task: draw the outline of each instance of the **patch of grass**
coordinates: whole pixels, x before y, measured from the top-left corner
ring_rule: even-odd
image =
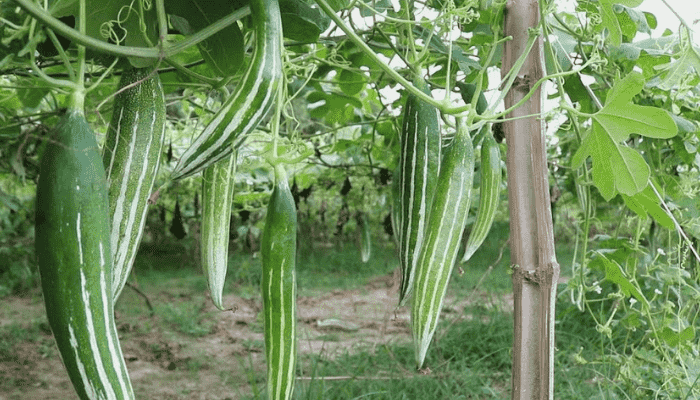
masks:
[[[14,351],[14,347],[20,340],[19,338],[24,337],[25,328],[18,324],[13,324],[2,327],[0,330],[0,362],[12,360],[15,356]]]
[[[14,359],[16,356],[15,351],[15,347],[22,342],[29,342],[31,343],[42,342],[42,331],[41,327],[42,323],[46,323],[46,327],[50,329],[45,321],[39,320],[35,320],[28,323],[14,323],[0,326],[0,362]]]
[[[297,256],[297,278],[299,295],[304,296],[340,289],[351,289],[361,287],[374,277],[390,274],[398,265],[398,261],[393,243],[373,243],[372,256],[366,264],[361,262],[359,249],[351,243],[330,248],[317,248],[312,250],[301,244]],[[138,252],[134,266],[132,281],[136,281],[141,289],[148,292],[166,291],[171,294],[184,293],[203,293],[207,290],[206,281],[201,269],[193,267],[194,263],[190,262],[183,268],[182,257],[164,257],[159,253],[155,254],[151,251]],[[233,293],[247,299],[259,297],[262,268],[260,254],[238,253],[230,253],[224,294]]]
[[[226,279],[226,284],[224,289],[224,293],[228,293],[234,291],[238,295],[245,298],[252,298],[258,293],[261,282],[262,266],[260,257],[254,257],[249,254],[229,254],[229,261]]]
[[[441,322],[425,362],[430,371],[425,375],[415,370],[414,349],[410,343],[388,344],[346,353],[334,359],[318,355],[304,355],[299,358],[297,375],[303,378],[297,382],[294,400],[339,400],[367,398],[389,400],[426,399],[509,399],[512,361],[512,314],[476,305],[468,307],[463,318],[454,323],[448,320]],[[585,358],[593,355],[596,349],[596,336],[586,326],[587,322],[578,319],[564,308],[557,336],[558,351],[555,357],[555,397],[564,399],[612,399],[621,398],[607,379],[606,366],[581,364],[577,360],[576,353]],[[243,399],[265,399],[264,383],[256,393]],[[264,372],[257,372],[256,381],[264,378]],[[573,351],[577,346],[581,348],[580,352]],[[255,375],[254,371],[248,369],[249,374]]]
[[[466,297],[471,301],[462,314],[444,312],[426,361],[431,373],[423,375],[415,370],[414,351],[412,343],[392,343],[351,351],[333,358],[325,354],[300,355],[297,376],[303,377],[297,382],[294,399],[441,399],[510,399],[511,358],[513,313],[502,307],[485,307],[481,294],[488,293],[499,299],[513,290],[509,273],[510,255],[506,242],[509,234],[508,221],[497,221],[487,239],[467,264],[456,264],[448,292],[460,305]],[[612,379],[615,367],[596,361],[604,344],[592,318],[586,313],[581,313],[562,299],[557,306],[555,369],[555,397],[565,399],[609,399],[620,398]],[[357,289],[378,276],[390,274],[398,264],[394,243],[375,243],[372,250],[372,257],[368,263],[361,263],[358,247],[351,243],[330,248],[300,249],[297,259],[299,294],[305,296],[341,289]],[[201,306],[206,288],[206,281],[200,270],[167,263],[154,267],[154,263],[137,271],[139,286],[150,294],[189,297],[179,304],[155,305],[158,314],[176,330],[189,336],[202,336],[211,333],[211,316],[201,313]],[[248,254],[230,254],[229,267],[225,292],[248,298],[259,297],[261,266],[260,257]],[[254,361],[252,355],[264,352],[264,342],[248,340],[244,345],[247,354],[240,357],[249,387],[237,399],[266,399],[264,362]],[[557,255],[564,277],[570,270],[573,243],[557,243]],[[336,334],[329,334],[322,338],[332,342],[342,339]],[[253,332],[262,332],[262,321],[257,320]],[[143,302],[138,296],[134,301]]]
[[[265,344],[263,340],[255,340],[247,339],[242,342],[242,346],[249,352],[264,352]]]
[[[421,399],[510,399],[510,377],[512,365],[513,317],[511,312],[477,304],[466,307],[462,314],[444,314],[425,362],[430,371],[425,375],[415,370],[414,351],[412,343],[394,343],[352,350],[334,358],[322,354],[300,355],[297,374],[301,379],[297,382],[294,400],[339,400],[367,398],[388,400]],[[555,397],[565,399],[623,399],[610,380],[614,369],[609,365],[587,363],[583,360],[593,360],[600,349],[600,335],[596,333],[594,324],[574,307],[561,307],[557,312],[557,328],[555,362]],[[242,399],[265,399],[264,384],[264,371],[248,369],[249,379],[258,389]]]
[[[172,294],[183,294],[202,293],[206,288],[206,279],[201,271],[190,269],[169,269],[165,270],[148,270],[142,271],[140,270],[135,273],[135,280],[141,288],[150,292],[166,291]],[[125,287],[124,291],[129,290]]]
[[[481,281],[479,290],[499,294],[512,292],[512,280],[508,270],[511,264],[510,249],[507,243],[509,236],[509,221],[496,221],[483,244],[474,254],[467,263],[461,263],[461,252],[452,275],[449,288],[452,295],[473,290]],[[565,242],[556,244],[556,256],[561,269],[560,276],[571,276],[571,267],[574,249],[572,243]]]
[[[507,221],[503,222],[495,221],[487,237],[482,245],[466,263],[460,263],[464,249],[460,250],[451,278],[449,286],[451,292],[462,293],[473,290],[480,281],[481,289],[494,293],[505,293],[510,291],[512,286],[511,280],[508,270],[510,263],[510,253],[509,248],[506,244],[509,234],[509,226]],[[463,244],[467,242],[465,237]]]
[[[299,294],[303,295],[340,289],[354,289],[362,286],[375,277],[390,274],[398,265],[394,247],[390,245],[382,247],[377,243],[373,246],[371,259],[366,263],[361,263],[359,250],[352,244],[340,247],[313,250],[302,249],[297,260],[297,267]]]
[[[203,312],[202,305],[195,302],[188,301],[177,304],[170,303],[156,306],[156,314],[161,316],[167,322],[172,325],[175,330],[187,335],[198,337],[207,335],[211,333],[214,323],[211,313]]]
[[[555,378],[555,388],[554,393],[556,398],[579,399],[613,399],[624,398],[625,393],[619,391],[611,381],[616,369],[620,366],[614,366],[608,363],[590,362],[596,358],[602,347],[610,344],[601,342],[602,336],[596,331],[595,322],[588,313],[582,313],[573,304],[563,301],[559,301],[556,311],[556,349],[554,362]],[[634,393],[627,393],[630,399],[637,399]]]
[[[424,374],[415,370],[414,351],[412,343],[394,343],[367,348],[330,359],[321,355],[311,355],[301,356],[298,365],[298,376],[305,377],[297,382],[294,399],[344,400],[361,398],[394,400],[423,399],[509,399],[510,349],[512,338],[512,316],[481,307],[475,307],[467,313],[474,317],[451,324],[447,321],[441,323],[436,336],[441,336],[439,341],[432,344],[425,366],[430,367],[430,372]],[[263,399],[265,393],[261,393],[244,399]]]
[[[513,319],[511,314],[488,308],[480,305],[466,307],[464,314],[465,318],[454,323],[445,317],[440,325],[443,329],[436,332],[437,341],[432,344],[425,364],[451,363],[454,367],[461,369],[483,369],[499,371],[509,371],[511,367],[511,361],[510,350],[512,346]]]
[[[314,340],[329,342],[340,342],[341,338],[339,334],[333,333],[330,333],[326,334],[320,335],[314,338]]]

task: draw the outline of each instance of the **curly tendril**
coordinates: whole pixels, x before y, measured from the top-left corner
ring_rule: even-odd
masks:
[[[125,26],[125,22],[130,18],[132,12],[139,14],[135,7],[135,2],[138,0],[133,0],[129,5],[122,6],[119,11],[116,19],[110,20],[102,23],[99,30],[101,37],[118,45],[122,43],[126,38],[128,34],[128,30]],[[143,32],[145,32],[145,25],[143,18],[139,17],[140,21],[140,25],[142,25]],[[115,25],[119,27],[122,32],[121,36],[115,28]],[[145,3],[149,0],[142,0]]]

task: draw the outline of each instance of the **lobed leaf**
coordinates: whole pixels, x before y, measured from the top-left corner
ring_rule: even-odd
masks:
[[[622,144],[633,133],[652,138],[666,139],[675,136],[678,131],[675,121],[667,111],[654,107],[636,105],[631,103],[632,98],[641,91],[645,81],[641,73],[633,72],[615,84],[609,93],[604,107],[592,116],[593,122],[591,131],[583,140],[582,144],[572,158],[572,167],[577,168],[590,156],[592,160],[592,170],[594,183],[607,202],[619,192],[628,196],[633,196],[645,188],[650,174],[650,168],[638,152]]]

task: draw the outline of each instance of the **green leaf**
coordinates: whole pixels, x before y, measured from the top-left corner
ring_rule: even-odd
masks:
[[[9,89],[2,89],[0,92],[0,107],[1,107],[7,110],[20,110],[23,106],[21,102],[15,94],[13,90]]]
[[[556,29],[551,37],[551,43],[556,58],[563,71],[567,71],[571,69],[572,65],[568,55],[574,53],[579,42],[574,37],[567,33],[558,21],[552,20],[552,24],[555,26],[560,27],[560,29]],[[545,58],[548,73],[553,73],[557,70],[553,68],[553,60],[550,59],[550,52],[545,53],[546,58]]]
[[[42,83],[35,80],[30,81],[29,79],[18,80],[18,86],[21,86],[17,90],[17,96],[24,106],[31,109],[35,109],[40,105],[41,101],[49,92],[49,88],[43,85]]]
[[[346,95],[350,96],[354,96],[361,92],[365,86],[365,76],[361,73],[356,72],[352,70],[347,69],[343,69],[338,76],[339,87]]]
[[[641,92],[645,82],[642,75],[636,72],[632,72],[620,80],[616,82],[608,94],[605,101],[606,105],[614,102],[621,103],[626,103],[631,101],[633,97]]]
[[[629,19],[635,23],[637,31],[649,34],[650,36],[652,33],[651,28],[648,21],[647,16],[648,13],[625,6],[619,6],[622,7],[624,13]]]
[[[638,7],[644,0],[600,0],[599,9],[601,20],[600,29],[608,29],[608,39],[610,44],[614,46],[619,46],[622,42],[622,31],[616,14],[614,10],[614,5],[617,4],[623,5],[629,7]]]
[[[95,38],[107,41],[116,37],[123,40],[120,44],[137,47],[147,47],[157,44],[157,19],[154,3],[150,3],[150,9],[143,9],[143,15],[139,16],[138,3],[130,0],[105,0],[101,1],[86,1],[86,34]],[[145,67],[154,64],[156,60],[145,60],[138,58],[128,60],[136,67]],[[106,32],[111,32],[111,38]],[[75,14],[77,18],[77,9]]]
[[[453,62],[456,62],[460,70],[461,71],[468,75],[474,70],[482,70],[480,63],[468,57],[459,46],[454,46],[452,50],[452,58]]]
[[[680,331],[675,330],[668,326],[666,326],[661,330],[660,335],[665,342],[671,347],[675,347],[684,342],[691,341],[695,338],[695,330],[693,326],[689,326],[684,329]]]
[[[671,115],[665,110],[653,107],[630,104],[633,97],[640,92],[644,84],[643,75],[634,71],[615,84],[607,97],[605,106],[593,117],[611,136],[617,142],[626,141],[631,133],[636,133],[646,137],[666,139],[677,135],[678,129]]]
[[[620,23],[621,31],[629,40],[633,39],[637,32],[637,31],[649,34],[652,33],[644,13],[643,12],[617,3],[613,8],[617,14],[618,22]]]
[[[637,47],[628,43],[623,43],[618,47],[614,46],[610,46],[610,54],[611,58],[615,61],[635,61],[640,58],[641,50]]]
[[[676,55],[677,59],[666,64],[654,67],[663,74],[659,87],[664,90],[669,90],[679,85],[690,76],[695,76],[700,75],[700,50],[692,45],[688,44],[680,53]]]
[[[634,133],[651,138],[667,139],[677,135],[678,129],[674,120],[667,111],[659,108],[646,106],[641,106],[627,103],[629,104],[613,104],[607,105],[594,116],[594,120],[601,125],[601,127],[607,131],[616,142],[621,142],[627,140],[630,134]]]
[[[629,208],[642,218],[646,218],[650,214],[653,219],[666,229],[674,229],[674,223],[671,218],[660,205],[660,201],[656,196],[653,190],[649,185],[645,189],[633,196],[621,195],[624,201],[628,208]]]
[[[649,303],[639,289],[637,285],[631,282],[624,272],[621,266],[615,261],[610,260],[601,253],[597,252],[598,257],[595,259],[600,261],[605,270],[605,279],[613,283],[618,285],[623,294],[628,297],[632,296],[640,302],[645,308],[649,309]]]
[[[338,124],[342,125],[347,122],[352,118],[355,109],[361,109],[362,105],[361,101],[351,96],[347,96],[341,93],[334,93],[327,95],[325,93],[319,98],[319,92],[313,92],[306,99],[312,99],[316,101],[322,100],[326,103],[310,110],[309,114],[312,118],[323,119],[330,125]]]
[[[54,17],[58,18],[70,15],[74,15],[77,10],[78,0],[54,0],[49,2],[48,10]]]
[[[574,168],[579,167],[587,156],[592,156],[592,174],[594,183],[606,201],[610,201],[619,191],[625,194],[632,195],[644,189],[650,174],[650,169],[641,156],[633,149],[619,145],[613,141],[610,136],[598,123],[594,122],[593,130],[585,139],[578,151],[574,155],[572,161]]]
[[[593,182],[608,202],[619,192],[631,197],[645,188],[650,175],[650,169],[640,154],[633,149],[622,145],[632,133],[653,138],[669,138],[677,135],[678,129],[673,119],[667,111],[653,107],[631,104],[632,98],[641,91],[645,81],[640,73],[633,72],[615,84],[607,96],[605,107],[592,116],[593,122],[591,132],[583,140],[582,144],[572,158],[572,166],[577,169],[589,155],[592,159]]]
[[[682,134],[683,133],[691,133],[698,132],[698,127],[691,121],[687,119],[677,115],[671,114],[671,116],[676,124],[678,128],[678,132]]]
[[[629,313],[628,313],[622,318],[621,323],[628,329],[634,329],[638,328],[642,326],[642,321],[639,317],[639,313],[633,312]]]
[[[0,128],[0,140],[16,139],[21,133],[21,128],[19,124],[14,123],[10,124],[3,124]]]
[[[330,27],[330,19],[322,12],[317,8],[312,8],[304,2],[300,0],[280,0],[280,9],[283,26],[283,33],[286,38],[307,43],[312,43],[317,41],[321,33]]]
[[[370,3],[373,9],[380,13],[383,13],[388,10],[394,10],[390,0],[375,0]],[[367,7],[361,7],[361,15],[364,17],[371,17],[375,15],[374,11],[371,10]]]
[[[331,7],[336,12],[341,10],[347,7],[348,3],[344,0],[327,0],[327,2]]]
[[[580,104],[582,112],[591,113],[595,112],[596,110],[592,100],[582,81],[582,76],[578,74],[574,74],[565,78],[564,85],[565,90],[571,101]]]
[[[470,58],[459,45],[453,45],[451,53],[452,61],[456,62],[461,71],[468,75],[474,70],[480,70],[482,67],[478,62]],[[428,30],[419,25],[416,25],[413,30],[416,37],[425,40],[430,39],[429,46],[437,52],[446,56],[448,55],[449,49],[440,39],[438,35],[433,34]]]
[[[647,53],[651,55],[658,56],[667,56],[670,54],[669,49],[670,49],[677,45],[678,39],[677,35],[672,35],[668,36],[646,39],[634,42],[633,45],[634,45]]]
[[[636,61],[636,65],[642,69],[644,78],[648,80],[657,75],[658,73],[656,69],[657,66],[668,63],[670,61],[670,57],[664,55],[660,56],[656,56],[652,55],[645,51],[641,53],[639,57]]]
[[[635,36],[637,32],[637,27],[633,20],[624,12],[626,7],[615,4],[613,7],[613,11],[615,12],[618,23],[620,27],[620,32],[627,40],[631,40]]]
[[[202,57],[217,76],[225,77],[234,75],[242,65],[244,58],[244,39],[241,31],[237,24],[232,24],[211,36],[197,45]],[[187,20],[187,24],[178,23],[173,19],[173,24],[183,35],[190,35],[206,27],[236,10],[235,3],[227,0],[170,0],[166,3],[166,12]]]
[[[653,14],[647,11],[643,12],[646,22],[650,29],[656,29],[658,25],[657,17]]]
[[[157,44],[158,35],[157,28],[157,19],[154,2],[123,0],[104,0],[100,1],[86,1],[86,28],[85,33],[90,37],[107,42],[136,47],[149,47]],[[62,17],[72,15],[78,18],[79,10],[79,2],[75,0],[55,0],[48,5],[54,17]],[[138,58],[130,58],[129,61],[136,67],[144,67],[152,65],[157,61]],[[148,6],[140,7],[140,4],[147,4]]]

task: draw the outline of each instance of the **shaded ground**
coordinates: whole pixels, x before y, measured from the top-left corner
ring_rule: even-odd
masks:
[[[122,347],[137,399],[237,399],[263,387],[264,353],[262,323],[258,316],[261,307],[260,300],[249,300],[233,295],[225,296],[225,303],[234,307],[235,311],[218,312],[208,299],[169,291],[149,295],[159,311],[153,317],[149,316],[141,298],[126,288],[117,308],[117,321]],[[314,297],[302,297],[298,299],[300,357],[311,354],[332,358],[340,352],[352,351],[392,342],[410,342],[409,311],[406,307],[396,309],[395,277],[379,277],[358,290],[335,291]],[[33,299],[11,297],[2,300],[0,308],[0,343],[0,377],[0,400],[38,399],[53,400],[74,399],[75,395],[62,365],[45,319],[43,304],[38,296]],[[461,312],[463,305],[447,298],[444,315]],[[196,308],[189,314],[177,314],[177,304],[188,304]],[[512,296],[500,299],[504,308],[512,309]]]

